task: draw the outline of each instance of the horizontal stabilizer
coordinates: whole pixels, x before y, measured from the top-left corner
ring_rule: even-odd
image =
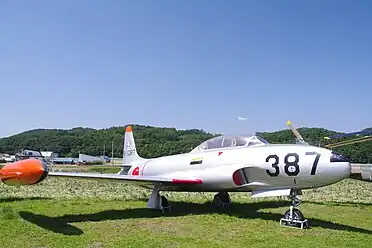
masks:
[[[262,197],[266,197],[283,196],[289,196],[291,192],[291,189],[276,189],[274,190],[260,190],[252,191],[251,197],[253,198]]]

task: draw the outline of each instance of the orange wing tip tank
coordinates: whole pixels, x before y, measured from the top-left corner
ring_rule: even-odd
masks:
[[[6,164],[0,171],[0,180],[4,183],[8,185],[29,185],[36,184],[44,180],[47,176],[49,171],[47,164],[40,160],[34,159],[28,159]]]

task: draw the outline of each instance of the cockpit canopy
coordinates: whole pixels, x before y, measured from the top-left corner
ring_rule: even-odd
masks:
[[[262,145],[269,144],[267,141],[262,138],[258,136],[252,136],[248,137],[240,136],[218,136],[216,137],[215,137],[205,141],[191,151],[191,153],[204,151],[206,150],[223,148],[234,147],[247,147],[257,145]]]

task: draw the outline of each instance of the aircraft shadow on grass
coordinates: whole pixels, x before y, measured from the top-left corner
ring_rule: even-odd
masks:
[[[0,203],[11,202],[21,201],[28,200],[49,200],[53,198],[45,197],[28,197],[24,198],[20,197],[7,197],[5,198],[0,198]]]
[[[352,206],[367,207],[372,206],[372,203],[356,202],[347,201],[343,202],[339,201],[321,202],[303,201],[305,203],[309,203],[318,205],[333,206]]]
[[[132,219],[139,218],[152,218],[171,217],[191,215],[213,214],[218,213],[232,216],[240,218],[253,219],[260,219],[278,222],[283,214],[267,212],[259,212],[260,209],[283,207],[288,207],[288,201],[261,201],[263,202],[247,203],[235,203],[228,209],[224,210],[220,210],[213,207],[210,202],[202,203],[172,202],[172,211],[163,215],[158,211],[145,208],[116,210],[108,210],[90,214],[73,214],[56,217],[52,217],[23,211],[18,213],[21,218],[42,228],[56,233],[60,233],[66,235],[79,235],[84,234],[82,230],[68,223],[85,222],[90,222],[110,220]],[[320,227],[330,229],[356,232],[368,234],[372,234],[372,230],[371,230],[340,224],[318,219],[308,218],[312,227]]]

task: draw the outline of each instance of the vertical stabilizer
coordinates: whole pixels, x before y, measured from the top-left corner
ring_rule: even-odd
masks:
[[[132,127],[127,125],[124,138],[123,157],[123,164],[126,165],[131,164],[134,162],[141,160],[143,160],[144,159],[140,157],[137,152],[135,143],[133,135]]]

